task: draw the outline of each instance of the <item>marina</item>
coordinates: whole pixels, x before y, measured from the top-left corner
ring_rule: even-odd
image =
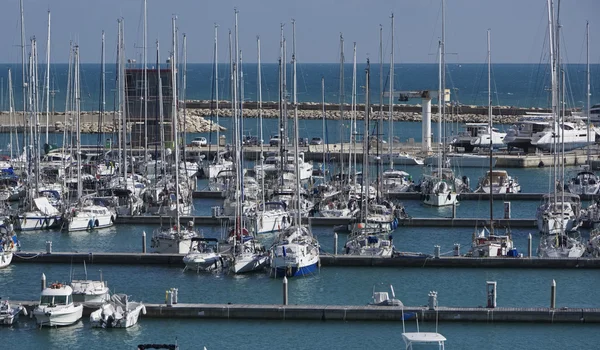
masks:
[[[7,10],[20,26],[4,29],[19,49],[6,50],[5,64],[0,64],[0,334],[7,349],[230,349],[421,349],[587,348],[597,348],[600,307],[595,296],[600,284],[600,176],[595,173],[600,157],[600,127],[594,124],[600,78],[588,21],[585,26],[586,65],[567,60],[577,52],[563,44],[580,42],[581,13],[595,13],[592,5],[560,4],[561,0],[544,0],[520,5],[528,16],[539,11],[543,19],[537,26],[513,13],[515,24],[497,23],[514,4],[489,4],[482,10],[441,0],[425,5],[392,4],[392,12],[379,27],[379,47],[372,32],[355,30],[382,22],[381,6],[344,5],[324,22],[317,14],[333,14],[330,3],[306,4],[296,8],[272,6],[268,17],[251,2],[226,11],[220,2],[203,9],[193,2],[140,4],[135,10],[114,0],[86,6],[91,17],[69,2],[43,13],[28,0],[18,0]],[[528,49],[538,63],[514,64]],[[484,50],[483,34],[488,38],[485,64],[472,52]],[[282,8],[297,19],[279,23]],[[99,31],[116,13],[120,16],[110,29]],[[64,46],[66,22],[74,39]],[[511,44],[511,58],[505,57],[507,43]]]

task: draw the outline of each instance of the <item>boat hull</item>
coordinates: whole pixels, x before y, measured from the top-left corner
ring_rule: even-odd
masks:
[[[437,207],[441,207],[446,206],[453,205],[458,202],[456,193],[443,193],[437,194],[426,194],[423,203],[426,205]]]
[[[13,257],[13,253],[11,252],[1,252],[0,255],[0,268],[4,268],[9,266],[11,262]]]
[[[61,326],[68,326],[77,323],[82,317],[83,305],[76,305],[78,306],[73,306],[73,308],[69,310],[54,310],[40,309],[36,308],[33,312],[33,314],[36,319],[36,323],[40,326],[46,326],[50,327]]]
[[[288,265],[284,266],[278,265],[280,266],[271,267],[271,276],[276,278],[289,277],[287,278],[294,277],[298,277],[315,274],[318,270],[318,261],[315,262],[308,265],[300,266],[296,266]]]

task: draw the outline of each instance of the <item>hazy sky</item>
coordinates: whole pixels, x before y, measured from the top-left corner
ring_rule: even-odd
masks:
[[[395,38],[395,59],[397,63],[431,63],[436,61],[435,53],[441,30],[441,0],[298,0],[219,0],[215,1],[189,0],[148,0],[148,51],[151,62],[155,60],[155,40],[160,39],[163,62],[170,44],[171,15],[177,15],[179,31],[188,35],[188,62],[212,62],[214,22],[219,25],[219,62],[227,62],[228,30],[234,28],[234,8],[239,9],[239,39],[245,62],[256,62],[256,36],[261,35],[263,62],[276,62],[279,55],[279,24],[285,22],[285,34],[291,48],[291,18],[296,20],[297,51],[298,63],[339,62],[339,34],[344,34],[346,61],[352,61],[352,43],[356,41],[358,62],[364,62],[367,56],[377,63],[379,48],[379,24],[383,25],[385,60],[389,61],[391,41],[389,16],[393,11],[396,19]],[[546,60],[547,0],[447,0],[446,33],[447,61],[459,63],[484,63],[486,59],[486,29],[492,29],[492,61],[496,63],[537,63]],[[69,40],[79,42],[82,62],[100,62],[101,31],[105,29],[107,41],[107,60],[114,62],[116,54],[116,29],[118,16],[125,18],[126,57],[140,59],[143,42],[142,19],[143,0],[24,0],[26,39],[36,35],[40,56],[45,55],[47,10],[52,12],[52,37],[51,62],[68,62]],[[563,58],[570,63],[585,63],[585,22],[589,19],[591,27],[591,62],[600,63],[600,0],[562,0],[561,19],[563,27]],[[0,0],[0,62],[11,63],[20,61],[20,47],[19,0]]]

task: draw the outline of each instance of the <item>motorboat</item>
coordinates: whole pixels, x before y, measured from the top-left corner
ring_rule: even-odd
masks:
[[[99,304],[107,301],[110,297],[109,289],[106,282],[102,279],[102,273],[100,280],[89,280],[87,274],[87,268],[84,261],[85,279],[73,279],[70,284],[70,285],[73,290],[72,294],[73,296],[73,302],[77,303],[81,303],[86,305],[91,304]]]
[[[582,257],[586,250],[586,246],[581,241],[579,237],[574,237],[564,233],[557,234],[548,234],[541,237],[538,249],[538,257],[545,258],[577,258]]]
[[[510,256],[512,250],[514,252],[511,234],[499,235],[490,233],[487,228],[483,228],[483,229],[473,234],[473,237],[471,249],[468,255],[475,257],[493,257]]]
[[[421,349],[427,346],[436,346],[440,350],[445,350],[445,341],[447,340],[444,336],[439,333],[435,332],[403,332],[402,337],[404,341],[406,350]]]
[[[396,299],[394,289],[392,285],[389,286],[390,291],[392,296],[390,299],[390,294],[386,291],[380,291],[379,286],[375,285],[373,288],[372,301],[367,305],[374,306],[398,306],[402,308],[403,304],[400,300]]]
[[[10,304],[9,300],[0,300],[0,325],[11,325],[15,323],[18,319],[20,314],[27,316],[27,311],[25,307],[19,304],[19,305]]]
[[[410,154],[406,152],[397,152],[399,153],[386,154],[382,154],[380,157],[383,164],[390,164],[391,161],[396,165],[424,165],[424,159],[420,157]]]
[[[126,294],[114,294],[97,310],[90,314],[90,323],[92,328],[128,328],[134,326],[138,321],[140,313],[146,314],[146,309],[143,303],[139,302],[130,302]]]
[[[74,304],[72,294],[73,290],[70,286],[59,283],[53,283],[48,287],[43,289],[41,293],[40,303],[33,311],[33,315],[36,319],[36,323],[40,326],[46,326],[50,327],[59,326],[66,326],[71,325],[79,321],[82,317],[83,306],[80,304]]]
[[[320,262],[320,249],[319,244],[308,227],[301,225],[295,225],[282,231],[275,240],[271,248],[270,275],[273,277],[293,277],[304,276],[316,273]]]
[[[569,151],[576,149],[582,148],[594,142],[596,136],[588,135],[588,126],[581,121],[565,121],[561,123],[553,123],[551,128],[535,134],[532,136],[531,143],[534,146],[545,151],[556,151],[560,150]]]
[[[536,148],[532,143],[532,139],[538,134],[543,134],[552,130],[552,122],[553,116],[549,114],[537,114],[533,115],[522,116],[517,123],[508,129],[506,137],[504,138],[504,142],[507,146],[510,153],[511,149],[517,148],[521,149],[526,153],[527,153]]]
[[[177,224],[173,226],[157,228],[154,232],[151,241],[151,248],[153,248],[155,252],[165,254],[186,254],[190,252],[192,243],[192,239],[201,236],[193,227],[193,222],[190,221],[187,227],[182,227]]]
[[[498,194],[513,193],[517,193],[521,192],[521,188],[516,178],[509,176],[507,170],[494,170],[490,171],[487,171],[485,176],[480,180],[477,189],[474,191],[477,193],[489,193]]]
[[[190,250],[186,256],[184,256],[183,261],[185,265],[185,270],[190,270],[198,272],[203,271],[212,271],[225,267],[225,260],[219,251],[219,243],[217,238],[211,238],[195,237],[191,239]]]
[[[460,132],[454,137],[450,143],[455,149],[460,148],[464,149],[465,152],[473,152],[474,148],[478,147],[481,148],[490,148],[490,129],[488,123],[466,123],[464,126],[465,130]],[[491,136],[492,146],[494,148],[500,148],[505,146],[503,141],[507,133],[500,132],[498,128],[492,128]]]
[[[581,171],[573,178],[569,181],[568,185],[568,189],[570,193],[580,195],[594,195],[598,193],[600,188],[600,178],[592,172],[588,171]]]
[[[106,228],[113,226],[116,217],[116,213],[113,208],[100,205],[93,204],[91,205],[85,205],[72,209],[67,217],[68,221],[68,232],[91,230]]]

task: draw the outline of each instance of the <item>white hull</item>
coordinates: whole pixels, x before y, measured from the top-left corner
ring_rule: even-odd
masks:
[[[225,262],[221,255],[216,253],[188,253],[183,259],[184,264],[186,270],[199,271],[210,271],[218,269],[223,267]]]
[[[290,227],[291,216],[288,212],[281,210],[277,210],[275,211],[269,211],[261,212],[257,213],[256,233],[261,234],[280,231]]]
[[[145,306],[141,304],[136,303],[136,307],[124,313],[122,312],[115,312],[118,314],[116,320],[114,314],[107,316],[103,317],[103,310],[105,306],[95,311],[90,314],[90,324],[92,328],[128,328],[134,326],[138,321],[141,312],[145,313]]]
[[[69,326],[79,321],[82,317],[83,305],[74,305],[64,308],[40,307],[34,309],[33,314],[36,319],[36,323],[41,326],[46,326],[50,327],[59,326]]]
[[[577,230],[579,228],[580,224],[579,220],[571,217],[566,216],[562,218],[559,216],[548,215],[544,215],[537,218],[537,222],[538,230],[543,234],[560,234]]]
[[[11,262],[13,257],[13,253],[11,252],[0,252],[0,268],[4,268],[10,265]]]
[[[235,257],[235,262],[233,265],[233,272],[236,274],[246,273],[256,271],[262,270],[267,266],[268,262],[268,257],[264,255],[260,255],[253,253],[245,253]]]
[[[211,179],[219,177],[219,173],[223,174],[222,177],[226,174],[231,174],[227,170],[233,170],[233,163],[229,161],[223,161],[215,164],[210,164],[206,165],[201,168],[201,173],[202,171],[205,177]]]
[[[152,247],[156,253],[167,254],[185,254],[190,251],[191,243],[191,239],[183,239],[171,238],[160,237],[152,239]]]
[[[90,216],[86,215],[78,216],[80,215],[72,217],[69,221],[68,228],[68,232],[90,230],[106,228],[113,226],[114,222],[114,215],[106,215]]]
[[[16,229],[22,231],[29,231],[49,229],[60,227],[62,223],[62,218],[59,216],[40,216],[35,213],[25,213],[19,216],[17,222],[15,226]]]
[[[439,193],[437,194],[433,193],[431,194],[425,194],[425,198],[423,203],[430,206],[439,207],[453,205],[458,202],[456,193]]]

